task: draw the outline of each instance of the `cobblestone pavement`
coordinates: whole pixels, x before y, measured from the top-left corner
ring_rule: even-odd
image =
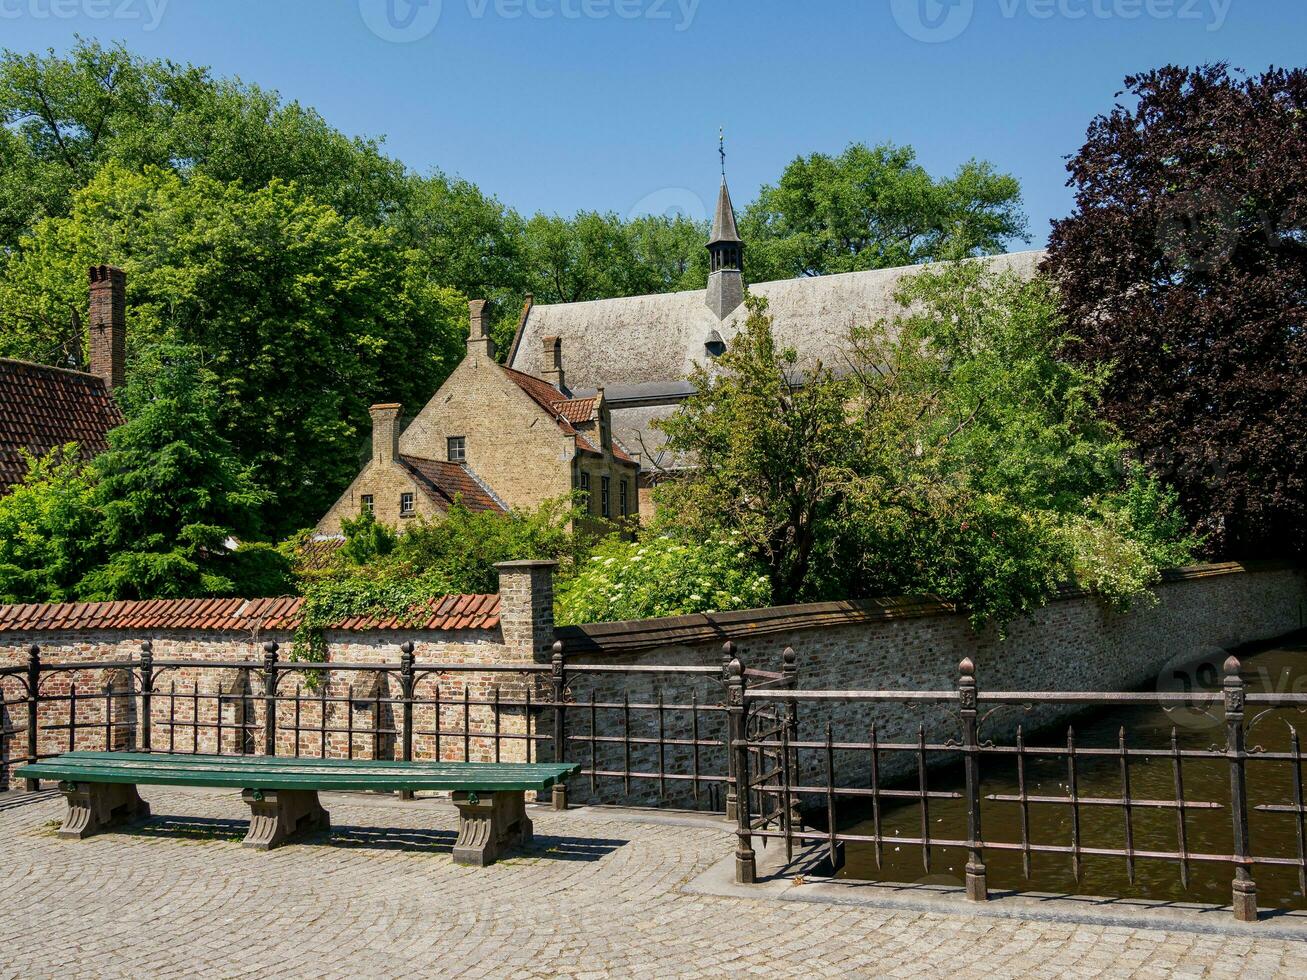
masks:
[[[533,812],[537,841],[533,851],[486,869],[459,868],[449,861],[456,812],[440,801],[406,803],[380,798],[323,796],[336,828],[329,835],[264,854],[241,849],[246,809],[236,794],[144,788],[157,817],[134,830],[68,843],[53,836],[64,805],[58,798],[0,810],[0,860],[5,882],[0,920],[0,974],[6,977],[305,976],[627,977],[714,976],[1062,976],[1307,976],[1307,944],[1280,940],[684,894],[680,886],[731,852],[732,840],[717,826],[652,823],[605,811]]]

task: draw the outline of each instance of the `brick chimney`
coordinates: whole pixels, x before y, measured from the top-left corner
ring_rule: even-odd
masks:
[[[402,406],[397,403],[373,405],[370,409],[372,421],[372,448],[373,462],[380,464],[393,464],[398,457],[399,423]]]
[[[475,353],[482,354],[488,359],[492,359],[494,355],[494,344],[489,334],[489,326],[485,314],[487,302],[479,299],[469,301],[470,327],[467,346],[469,356]]]
[[[88,347],[89,351],[90,373],[103,379],[107,388],[112,391],[125,382],[125,288],[126,278],[123,270],[107,265],[100,265],[89,269],[90,290]]]
[[[543,338],[543,353],[542,368],[540,375],[543,379],[557,387],[561,392],[565,392],[564,381],[564,372],[562,360],[562,341],[560,337],[551,336]]]
[[[600,439],[600,449],[612,451],[611,420],[610,410],[607,401],[604,387],[600,385],[595,396],[596,414]]]

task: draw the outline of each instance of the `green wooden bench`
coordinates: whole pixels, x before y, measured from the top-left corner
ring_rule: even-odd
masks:
[[[22,767],[14,775],[28,779],[57,780],[69,806],[59,836],[77,840],[150,815],[150,808],[137,792],[139,784],[239,788],[253,815],[244,846],[265,850],[278,846],[297,833],[329,828],[329,816],[319,802],[318,791],[450,791],[461,818],[453,855],[455,863],[479,866],[491,865],[508,847],[532,840],[532,825],[525,812],[525,791],[543,792],[581,769],[577,763],[450,763],[325,760],[254,756],[225,756],[116,752],[74,752]]]

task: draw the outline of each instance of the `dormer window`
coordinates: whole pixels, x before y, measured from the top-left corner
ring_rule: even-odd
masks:
[[[447,440],[447,457],[448,461],[458,463],[466,463],[466,445],[464,436],[450,436]]]

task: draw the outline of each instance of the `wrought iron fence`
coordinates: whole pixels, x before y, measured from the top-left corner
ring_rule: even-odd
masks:
[[[729,777],[728,718],[724,698],[725,667],[698,665],[571,664],[558,643],[548,664],[419,663],[411,643],[401,645],[399,660],[376,663],[313,663],[282,660],[276,643],[266,643],[262,660],[192,660],[156,658],[148,640],[137,657],[118,661],[45,662],[34,645],[25,665],[0,668],[0,690],[5,724],[0,726],[0,789],[12,766],[78,749],[455,761],[530,761],[563,758],[583,764],[579,776],[554,790],[553,805],[566,808],[569,795],[638,804],[676,801],[706,809],[725,810]],[[750,671],[756,690],[795,682],[791,664],[787,675]]]
[[[1142,862],[1173,864],[1185,889],[1194,864],[1229,866],[1231,907],[1237,920],[1257,920],[1257,869],[1295,871],[1300,894],[1307,894],[1307,823],[1299,733],[1283,719],[1288,749],[1276,752],[1248,742],[1248,734],[1282,707],[1307,712],[1307,693],[1250,693],[1240,675],[1240,661],[1226,659],[1220,691],[1148,693],[981,691],[970,659],[962,661],[956,689],[931,691],[793,690],[758,689],[736,659],[729,667],[727,680],[733,763],[744,787],[736,808],[736,880],[749,884],[758,877],[754,842],[781,841],[791,863],[798,847],[824,854],[832,872],[843,865],[847,843],[870,849],[880,869],[887,849],[917,848],[928,876],[936,853],[945,850],[965,856],[965,894],[972,901],[988,900],[987,859],[1001,852],[1019,855],[1025,881],[1031,882],[1032,856],[1045,855],[1067,861],[1077,882],[1087,859],[1121,860],[1132,885]],[[1064,744],[1032,745],[1019,724],[1012,739],[985,736],[985,727],[1003,707],[1083,709],[1133,705],[1209,712],[1225,737],[1208,748],[1182,748],[1174,727],[1164,745],[1135,746],[1123,726],[1112,746],[1081,745],[1074,726],[1068,727]],[[956,732],[940,739],[920,723],[915,738],[885,738],[877,720],[888,706],[916,705]],[[1228,772],[1228,790],[1200,799],[1186,793],[1185,776],[1199,765],[1220,766]],[[1226,820],[1229,848],[1191,847],[1189,829],[1195,813]],[[1139,796],[1132,788],[1132,770],[1145,764],[1169,768],[1170,795]],[[1027,784],[1027,770],[1039,759],[1061,766],[1063,793],[1037,793]],[[1042,839],[1030,829],[1032,808],[1053,808],[1066,818],[1064,839]],[[1250,835],[1250,814],[1289,821],[1273,846],[1258,851]],[[1083,795],[1079,785],[1086,766],[1114,768],[1120,789]],[[996,834],[982,826],[982,803],[1014,806],[1017,818]],[[999,765],[1015,770],[1016,793],[983,793],[982,780]],[[932,808],[943,805],[962,810],[961,832],[948,835],[933,829]],[[1104,821],[1094,820],[1096,836],[1087,836],[1082,818],[1094,811],[1115,811],[1119,818],[1110,840],[1100,840]],[[888,827],[882,811],[893,805],[901,823],[904,804],[916,809],[915,833]],[[1250,805],[1249,769],[1260,786],[1272,785],[1284,797]],[[941,761],[960,761],[964,777],[951,789],[936,774]],[[1163,835],[1151,820],[1146,835],[1138,833],[1142,815],[1172,814],[1171,831]],[[861,825],[841,830],[841,812],[856,807]],[[803,738],[793,720],[800,705],[806,715]],[[848,738],[851,724],[865,734]],[[897,778],[885,777],[891,761]]]

